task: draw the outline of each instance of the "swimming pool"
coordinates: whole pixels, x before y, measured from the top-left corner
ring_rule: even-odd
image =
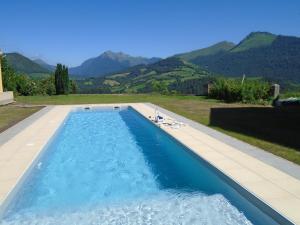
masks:
[[[6,213],[2,224],[256,224],[260,225],[273,224],[278,224],[272,217],[264,213],[235,189],[233,183],[167,134],[130,108],[116,110],[107,109],[79,110],[71,112],[65,123],[45,151],[11,202]]]

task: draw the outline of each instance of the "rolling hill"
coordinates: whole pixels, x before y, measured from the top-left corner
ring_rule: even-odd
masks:
[[[240,52],[252,49],[261,47],[270,46],[275,39],[276,39],[276,35],[266,32],[255,32],[251,33],[237,45],[233,48],[232,47],[231,52]]]
[[[20,73],[23,73],[28,75],[41,74],[48,74],[50,71],[44,68],[35,62],[24,56],[18,53],[6,53],[5,56],[9,65],[16,71]]]
[[[124,92],[128,93],[147,92],[153,91],[154,88],[162,89],[168,87],[175,91],[180,89],[182,93],[190,94],[195,93],[201,94],[203,91],[203,84],[206,83],[211,74],[197,66],[176,57],[171,57],[152,64],[146,65],[140,65],[129,68],[120,72],[109,75],[104,77],[92,78],[77,81],[81,92],[84,93],[120,93]],[[195,85],[196,82],[199,85]]]
[[[161,59],[157,58],[153,58],[135,57],[119,52],[107,51],[97,57],[89,59],[83,62],[80,66],[71,68],[69,70],[69,74],[82,77],[100,77],[105,75],[123,70],[128,68],[134,66],[141,64],[150,64],[156,62]]]
[[[214,73],[222,74],[228,76],[241,76],[244,74],[251,77],[256,77],[258,76],[276,80],[287,80],[295,82],[300,82],[300,38],[287,36],[277,35],[265,32],[255,32],[250,34],[237,45],[227,51],[217,52],[215,54],[201,55],[194,57],[189,57],[188,61],[197,65],[201,66]],[[186,54],[181,54],[183,59]]]
[[[176,55],[173,57],[178,57],[182,59],[187,61],[191,61],[198,57],[211,56],[209,55],[221,54],[226,52],[232,49],[235,45],[235,44],[231,42],[223,41],[206,48],[200,49],[185,53]]]

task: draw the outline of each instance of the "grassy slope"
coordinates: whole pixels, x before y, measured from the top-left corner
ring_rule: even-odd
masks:
[[[151,86],[151,82],[154,81],[166,82],[168,84],[175,82],[176,78],[182,81],[188,79],[193,79],[202,77],[208,75],[209,73],[194,65],[177,58],[169,58],[151,65],[149,65],[139,69],[139,75],[130,79],[131,73],[128,74],[128,79],[124,81],[120,81],[117,79],[121,84],[119,87],[115,86],[118,90],[120,87],[128,92],[135,92],[145,87],[147,84]],[[133,74],[137,72],[135,71]],[[124,77],[121,78],[124,79]]]
[[[243,40],[235,47],[230,51],[233,52],[239,52],[248,50],[252,48],[256,48],[266,46],[271,45],[274,40],[276,39],[276,35],[270,33],[262,32],[254,32],[249,35]]]
[[[30,107],[21,107],[13,105],[10,105],[6,106],[1,106],[0,109],[0,132],[1,132],[27,117],[41,109],[43,107],[38,106]]]
[[[218,43],[209,47],[193,51],[181,54],[175,55],[175,56],[185,60],[188,61],[190,61],[198,57],[205,56],[213,55],[217,54],[221,52],[225,52],[230,50],[231,49],[235,46],[234,43],[224,41],[219,43]]]
[[[100,78],[77,81],[78,86],[81,93],[92,93],[88,91],[92,89],[97,90],[99,91],[94,93],[102,93],[98,90],[100,90],[108,86],[108,87],[112,93],[123,93],[148,92],[152,85],[152,82],[155,81],[163,82],[167,84],[170,84],[176,81],[177,78],[180,81],[184,81],[188,79],[194,79],[206,77],[211,74],[197,66],[190,63],[186,62],[181,59],[177,58],[168,58],[150,65],[141,65],[127,69],[123,71]]]
[[[23,96],[17,97],[17,102],[31,104],[61,104],[106,103],[118,103],[141,102],[151,102],[181,115],[208,126],[210,122],[209,118],[210,114],[210,109],[214,107],[244,107],[248,105],[234,104],[227,104],[213,100],[208,100],[202,97],[188,96],[171,96],[149,95],[70,95],[68,96],[51,96],[47,97],[43,96],[42,97],[38,96],[26,97]],[[296,163],[300,165],[300,152],[295,149],[290,148],[253,137],[223,129],[214,126],[213,128],[241,140],[266,150],[267,151],[284,158]]]

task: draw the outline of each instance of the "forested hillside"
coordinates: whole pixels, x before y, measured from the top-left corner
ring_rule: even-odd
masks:
[[[252,33],[243,40],[235,47],[228,51],[209,55],[195,57],[189,60],[191,62],[203,67],[212,72],[222,74],[228,76],[242,76],[244,73],[246,76],[261,77],[277,80],[287,80],[295,82],[300,82],[300,38],[284,36],[278,36],[268,33],[256,32],[258,33]]]
[[[221,54],[227,52],[232,49],[235,45],[235,44],[231,42],[224,41],[213,45],[206,48],[200,49],[185,53],[175,55],[175,57],[178,57],[187,61],[191,61],[191,62],[195,59],[199,57],[211,56],[212,55]]]
[[[15,71],[19,73],[23,73],[28,75],[43,74],[48,74],[50,71],[45,68],[44,68],[32,60],[18,53],[8,53],[4,55],[8,63]]]
[[[149,65],[139,65],[115,74],[100,78],[91,78],[77,81],[80,92],[87,93],[120,93],[124,92],[128,93],[159,92],[163,93],[176,92],[191,94],[201,94],[203,91],[203,85],[208,82],[211,74],[207,71],[176,57],[172,57]]]

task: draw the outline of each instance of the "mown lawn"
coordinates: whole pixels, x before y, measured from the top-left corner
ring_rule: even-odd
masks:
[[[17,102],[19,103],[40,105],[55,104],[71,104],[114,103],[150,102],[158,105],[176,113],[198,122],[211,127],[236,138],[261,148],[267,151],[284,158],[296,163],[300,165],[300,149],[289,147],[264,139],[258,138],[257,135],[247,135],[246,132],[236,132],[232,129],[227,129],[223,127],[212,126],[210,121],[211,111],[212,108],[225,108],[258,107],[269,107],[267,106],[258,106],[242,104],[229,104],[214,100],[207,99],[203,97],[193,96],[169,96],[153,95],[139,94],[137,95],[79,95],[57,96],[32,96],[28,97],[22,96],[17,97]],[[262,122],[252,121],[253,126],[259,127],[263,126]],[[283,132],[282,135],[286,135]]]
[[[12,126],[18,122],[29,116],[34,113],[41,109],[43,107],[37,106],[29,107],[25,107],[14,105],[9,105],[5,106],[0,106],[0,133],[6,129]]]

